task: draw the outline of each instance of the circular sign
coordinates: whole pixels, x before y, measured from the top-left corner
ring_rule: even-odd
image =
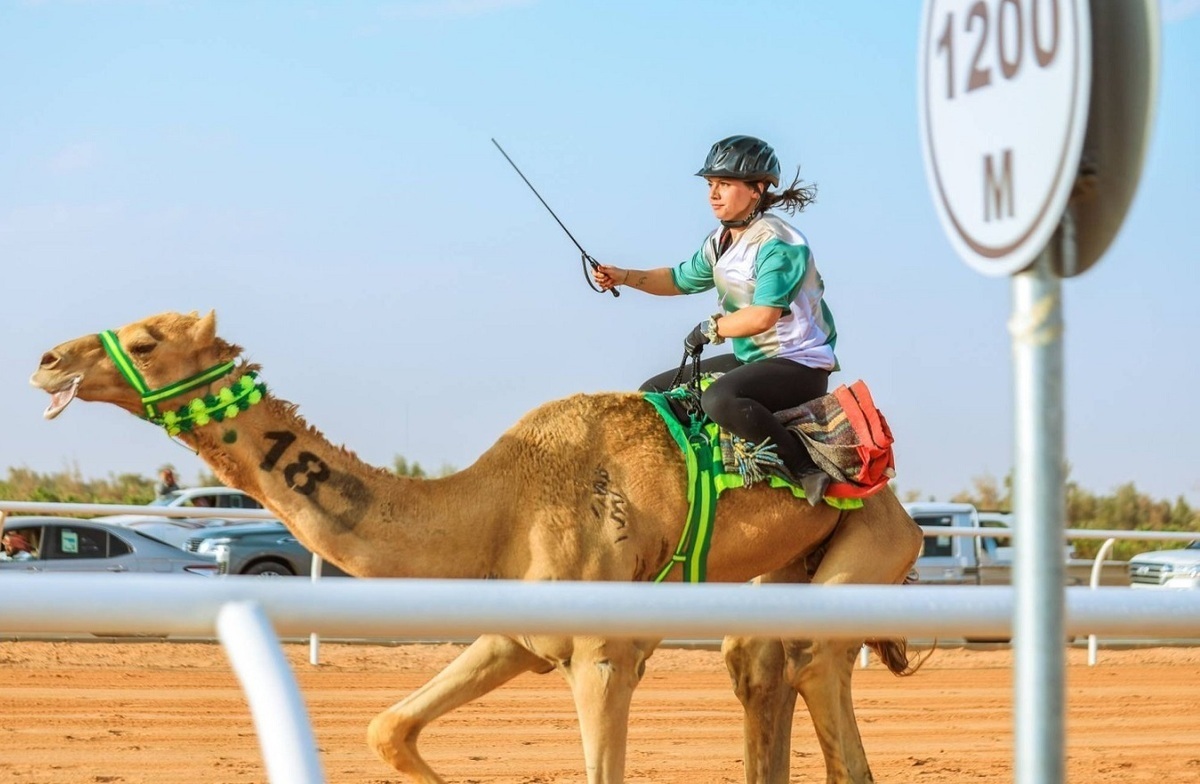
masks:
[[[987,275],[1008,275],[1026,268],[1045,247],[1059,224],[1076,179],[1087,123],[1091,70],[1090,18],[1087,0],[926,0],[920,42],[919,115],[927,174],[939,217],[957,253],[973,268]]]

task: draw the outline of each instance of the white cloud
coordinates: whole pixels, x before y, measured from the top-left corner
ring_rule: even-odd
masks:
[[[1200,13],[1200,0],[1163,0],[1162,7],[1162,17],[1164,22],[1169,23],[1178,22]]]
[[[95,165],[98,159],[95,145],[89,142],[83,142],[69,145],[61,149],[50,158],[49,165],[52,172],[59,174],[68,174],[89,169]]]
[[[532,5],[539,0],[401,0],[380,6],[381,16],[392,19],[444,19],[473,17]]]

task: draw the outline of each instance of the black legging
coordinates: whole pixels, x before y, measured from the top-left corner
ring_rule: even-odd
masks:
[[[817,468],[806,448],[774,417],[774,412],[792,408],[826,394],[828,390],[829,371],[808,367],[792,360],[778,357],[743,363],[730,353],[701,360],[700,373],[724,373],[703,392],[700,402],[704,412],[719,425],[731,433],[754,443],[761,443],[768,439],[776,446],[777,454],[792,473],[797,476]],[[678,369],[659,374],[646,381],[640,391],[665,392],[678,373]]]

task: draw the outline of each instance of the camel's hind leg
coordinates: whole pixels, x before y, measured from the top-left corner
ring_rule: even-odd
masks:
[[[724,638],[722,651],[735,693],[744,708],[743,725],[744,767],[746,784],[788,784],[792,725],[797,692],[784,678],[785,655],[782,642],[775,638],[731,637]],[[756,583],[802,583],[808,581],[807,570],[801,562],[759,578]]]
[[[804,697],[825,758],[828,784],[865,784],[873,781],[855,717],[851,692],[851,675],[863,640],[816,639],[811,641],[784,641],[786,659],[785,678]],[[891,494],[885,492],[870,505],[847,515],[828,542],[824,555],[811,581],[815,584],[898,584],[903,582],[919,552],[922,534]]]
[[[582,736],[588,784],[620,784],[624,779],[629,715],[633,693],[643,674],[648,651],[646,647],[630,640],[616,640],[596,638],[575,638],[570,659],[559,665],[574,696]]]
[[[549,670],[546,662],[508,638],[494,635],[487,635],[479,638],[434,678],[412,694],[381,713],[373,719],[368,728],[368,743],[383,760],[421,784],[444,784],[444,780],[427,765],[418,752],[416,746],[418,737],[423,728],[440,716],[491,691],[519,674],[532,670]]]
[[[825,758],[828,782],[863,784],[872,781],[853,710],[850,681],[861,640],[788,640],[730,637],[725,640],[722,648],[735,690],[744,708],[744,732],[745,776],[747,784],[785,784],[789,781],[791,728],[796,694],[800,693],[806,701]],[[847,514],[828,542],[811,582],[818,583],[902,583],[920,549],[921,532],[891,495],[870,501],[863,510]],[[801,583],[809,581],[807,562],[802,561],[758,579],[762,582]]]

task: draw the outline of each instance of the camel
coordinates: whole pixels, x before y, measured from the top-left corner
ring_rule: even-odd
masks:
[[[293,404],[276,397],[256,381],[258,366],[240,359],[242,349],[216,336],[216,314],[159,314],[106,333],[72,339],[45,353],[30,382],[52,395],[44,417],[57,417],[74,398],[110,403],[165,427],[200,455],[220,480],[251,495],[278,516],[304,545],[353,576],[546,580],[648,581],[669,558],[687,515],[685,461],[658,415],[637,393],[578,394],[542,405],[524,416],[470,467],[440,479],[410,479],[366,464],[306,423]],[[575,699],[589,784],[617,784],[623,780],[631,698],[658,639],[484,635],[422,688],[378,714],[368,726],[368,745],[410,782],[445,782],[418,753],[418,736],[433,720],[526,672],[563,674]],[[814,507],[784,491],[760,485],[725,493],[717,507],[707,575],[714,582],[902,584],[918,554],[922,533],[889,490],[869,497],[860,509],[841,511],[823,503]],[[721,647],[736,695],[744,707],[745,778],[748,784],[789,782],[790,733],[797,694],[804,696],[832,784],[873,782],[854,714],[849,681],[863,639],[727,639]],[[894,673],[911,672],[904,640],[868,641]]]

